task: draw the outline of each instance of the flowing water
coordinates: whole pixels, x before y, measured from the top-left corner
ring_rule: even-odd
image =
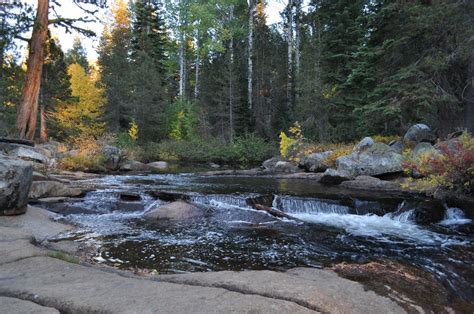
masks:
[[[247,177],[211,177],[194,174],[157,174],[142,176],[110,176],[78,183],[96,187],[84,199],[49,205],[51,210],[63,213],[65,219],[78,225],[79,230],[64,237],[85,242],[98,248],[95,261],[125,268],[151,268],[161,273],[174,273],[194,271],[265,269],[281,270],[299,266],[321,267],[344,261],[357,263],[392,260],[418,267],[433,274],[456,295],[474,303],[473,276],[473,222],[466,218],[462,209],[442,207],[444,217],[435,223],[416,224],[418,208],[436,206],[425,200],[407,200],[396,198],[356,198],[345,195],[336,189],[322,186],[314,181]],[[206,215],[197,219],[176,222],[168,221],[149,223],[142,218],[145,212],[165,202],[154,197],[153,190],[185,194],[188,200],[206,208]],[[294,219],[278,219],[249,205],[249,199],[257,199],[296,218]]]

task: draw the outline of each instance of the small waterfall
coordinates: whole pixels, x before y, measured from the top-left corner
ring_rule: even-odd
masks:
[[[228,206],[246,208],[251,208],[247,203],[247,197],[243,196],[223,195],[213,195],[196,195],[190,197],[191,202],[207,205],[214,206]]]
[[[450,207],[445,206],[446,209],[445,214],[443,220],[439,223],[442,225],[455,225],[471,223],[473,221],[470,219],[466,218],[465,214],[461,209],[453,207],[449,208]]]
[[[393,213],[389,213],[383,216],[385,217],[385,216],[393,220],[398,221],[403,223],[407,223],[415,221],[414,220],[415,210],[413,209],[405,211],[402,212],[398,211],[397,211]]]
[[[324,213],[345,214],[349,213],[350,208],[336,203],[332,203],[316,199],[310,199],[291,197],[280,196],[276,196],[273,202],[273,207],[278,209],[287,213],[296,214],[311,214]]]

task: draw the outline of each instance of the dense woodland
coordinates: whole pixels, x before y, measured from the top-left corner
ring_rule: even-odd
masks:
[[[139,143],[201,139],[229,144],[247,137],[277,140],[279,133],[299,121],[306,137],[317,142],[335,142],[348,141],[375,134],[390,135],[402,134],[413,123],[424,122],[443,136],[458,129],[474,127],[474,51],[473,46],[474,4],[468,0],[333,0],[288,0],[279,24],[267,25],[264,0],[164,0],[132,1],[116,0],[109,3],[103,34],[98,34],[98,61],[87,60],[86,50],[78,36],[72,49],[63,51],[57,38],[47,31],[37,109],[27,119],[38,121],[31,136],[46,142],[48,137],[61,141],[70,141],[78,137],[98,139],[105,134],[114,134],[119,141],[135,140]],[[28,57],[18,44],[25,39],[37,19],[37,9],[24,4],[12,5],[0,4],[0,51],[2,63],[0,74],[0,135],[17,135],[16,115],[27,93],[34,93],[25,82]],[[58,1],[50,1],[50,22],[92,37],[89,31],[74,26],[66,17],[53,19],[52,9]],[[94,15],[91,8],[85,14]]]

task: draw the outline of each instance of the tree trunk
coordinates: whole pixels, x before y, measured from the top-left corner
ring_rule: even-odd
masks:
[[[233,113],[234,109],[233,96],[233,75],[234,53],[234,44],[233,35],[230,40],[230,55],[229,76],[229,132],[230,142],[233,143],[234,135],[234,120]],[[233,19],[233,8],[231,5],[231,22]]]
[[[196,50],[195,69],[195,78],[194,97],[194,101],[196,102],[199,95],[199,88],[200,68],[200,61],[201,63],[200,56],[200,45],[199,30],[197,33],[196,46]]]
[[[301,12],[302,0],[295,0],[295,42],[294,46],[295,62],[295,75],[297,79],[300,71],[300,63],[301,55],[300,51],[301,41],[301,32],[300,28],[301,16]]]
[[[22,98],[17,113],[17,126],[20,138],[32,140],[35,134],[38,110],[38,101],[44,57],[44,50],[47,38],[48,22],[49,0],[38,0],[38,4],[37,13],[29,45],[29,51],[27,63],[27,70],[22,94]]]
[[[286,35],[288,47],[287,48],[287,91],[286,89],[287,97],[287,113],[291,112],[293,105],[293,0],[289,0],[287,8],[287,24]]]
[[[254,39],[254,27],[255,29],[254,23],[256,0],[249,0],[249,23],[248,46],[248,108],[251,112],[253,105],[253,61]]]
[[[42,105],[40,107],[40,142],[43,143],[47,142],[48,141],[47,126],[47,120],[45,107],[46,106]]]
[[[179,96],[183,97],[185,95],[186,85],[186,68],[185,37],[186,39],[185,33],[182,29],[180,32],[179,45],[179,62],[180,70],[179,91]]]
[[[468,72],[468,85],[466,93],[466,110],[465,125],[468,131],[474,136],[474,54],[473,47],[470,52],[470,56]]]

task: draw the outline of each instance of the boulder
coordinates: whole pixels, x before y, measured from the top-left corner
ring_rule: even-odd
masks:
[[[413,157],[419,157],[421,154],[429,152],[435,153],[439,153],[439,151],[431,144],[426,142],[422,142],[418,144],[413,148],[412,153]]]
[[[276,172],[293,173],[300,171],[299,167],[295,164],[287,161],[278,161],[275,165],[274,171]]]
[[[207,165],[209,165],[209,167],[216,169],[222,167],[220,165],[212,162],[211,162]]]
[[[60,182],[54,181],[35,181],[31,183],[31,188],[29,192],[29,198],[33,199],[55,197],[73,197],[82,195],[84,193],[79,189],[69,188],[64,184]]]
[[[437,138],[435,134],[427,125],[423,124],[416,124],[411,127],[408,130],[404,136],[403,140],[405,144],[405,145],[409,145],[413,146],[421,142],[426,142],[433,143],[437,140],[435,139]]]
[[[23,145],[15,144],[9,144],[9,147],[3,146],[5,151],[7,155],[17,159],[20,159],[40,163],[45,165],[49,165],[49,157],[42,153],[41,149],[37,149],[33,147]]]
[[[145,219],[150,220],[170,219],[173,220],[182,220],[199,217],[204,215],[204,210],[192,204],[182,201],[176,201],[171,203],[163,205],[159,205],[158,207],[154,208],[147,212],[144,216]]]
[[[404,146],[403,141],[399,140],[397,141],[392,141],[389,145],[394,151],[400,154],[402,154],[404,149]]]
[[[0,155],[0,215],[11,215],[22,214],[26,212],[28,197],[28,192],[29,192],[32,180],[33,169],[31,163],[24,161],[18,160]]]
[[[320,182],[324,184],[339,184],[342,182],[347,181],[352,179],[352,178],[349,174],[330,168],[323,173],[323,174],[319,181]]]
[[[132,160],[126,160],[120,164],[120,168],[119,169],[123,171],[145,171],[150,170],[150,167],[147,165],[138,161]]]
[[[330,151],[328,151],[324,152],[314,153],[302,158],[299,163],[299,166],[310,172],[323,172],[330,167],[327,163],[327,158],[334,152]]]
[[[359,152],[363,151],[367,149],[376,143],[374,141],[371,137],[366,137],[360,141],[354,148],[353,151],[355,151]]]
[[[107,145],[109,146],[105,146],[102,150],[102,153],[105,159],[105,168],[108,170],[113,170],[111,171],[117,170],[119,169],[120,163],[122,159],[122,152],[119,148],[112,146]]]
[[[273,158],[266,160],[262,163],[262,167],[263,167],[265,171],[274,171],[276,166],[277,162],[281,161],[281,158],[277,157],[273,157]]]
[[[37,144],[35,147],[38,149],[42,149],[40,150],[44,151],[47,156],[49,155],[49,158],[57,158],[59,153],[59,148],[61,144],[58,142],[53,141],[49,141],[45,143]]]
[[[336,163],[337,171],[348,174],[350,177],[354,177],[362,175],[374,176],[402,172],[403,170],[402,166],[403,156],[387,145],[383,143],[375,143],[363,152],[356,151],[349,155],[337,158]]]
[[[342,182],[340,186],[351,189],[362,190],[377,190],[386,191],[401,190],[398,184],[394,182],[389,181],[385,181],[374,177],[368,176],[357,176],[354,180]]]
[[[169,166],[167,162],[163,161],[156,161],[154,162],[148,163],[147,166],[152,168],[153,169],[160,170],[164,170],[168,168]]]

